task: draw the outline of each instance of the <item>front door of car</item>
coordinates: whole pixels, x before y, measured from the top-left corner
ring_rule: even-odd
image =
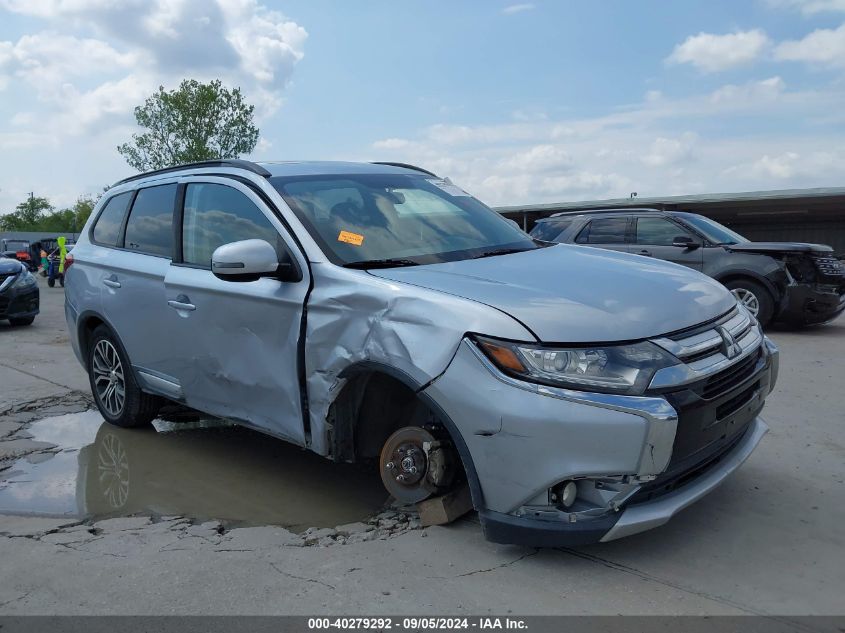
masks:
[[[257,194],[241,183],[228,178],[204,177],[182,182],[183,208],[175,258],[165,277],[165,290],[169,313],[168,329],[173,348],[173,365],[170,371],[178,380],[187,405],[209,414],[234,419],[301,445],[305,444],[298,362],[298,348],[303,306],[309,284],[307,265],[284,227]],[[254,281],[225,281],[211,273],[211,254],[221,245],[248,239],[262,239],[274,246],[280,258],[292,257],[303,274],[299,282],[287,282],[272,278],[261,278]]]
[[[702,240],[682,226],[668,218],[652,216],[641,216],[636,218],[635,239],[630,252],[640,255],[649,256],[687,266],[700,271],[703,266],[703,255]],[[690,246],[677,246],[673,245],[678,237],[686,237],[690,239]]]
[[[576,238],[575,243],[623,252],[630,252],[630,246],[628,239],[630,224],[630,216],[614,216],[612,217],[596,217],[592,219],[581,229]]]

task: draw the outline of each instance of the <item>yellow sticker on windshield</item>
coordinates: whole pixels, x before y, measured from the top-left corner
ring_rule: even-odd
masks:
[[[364,236],[359,234],[341,230],[338,236],[338,241],[351,244],[357,246],[361,246],[364,240]]]

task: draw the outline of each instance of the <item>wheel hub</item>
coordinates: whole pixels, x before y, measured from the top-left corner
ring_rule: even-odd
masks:
[[[436,485],[431,482],[427,476],[429,469],[429,460],[426,451],[437,442],[430,432],[420,427],[405,427],[392,434],[385,443],[380,455],[381,477],[388,492],[398,500],[407,503],[414,503],[429,497],[436,489]]]

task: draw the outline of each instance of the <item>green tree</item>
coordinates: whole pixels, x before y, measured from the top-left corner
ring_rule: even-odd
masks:
[[[137,124],[146,130],[140,134],[133,134],[132,141],[118,146],[117,150],[132,167],[140,171],[162,168],[190,162],[220,158],[237,158],[254,150],[260,132],[253,122],[254,106],[245,103],[239,87],[229,91],[218,79],[206,84],[193,80],[184,80],[176,90],[166,91],[163,86],[134,111]]]
[[[9,214],[0,216],[0,230],[9,231],[40,231],[60,233],[79,232],[84,225],[91,213],[99,196],[84,195],[79,197],[76,203],[70,208],[59,210],[55,210],[46,198],[34,197],[18,205],[15,211]]]
[[[53,207],[46,198],[42,197],[31,196],[27,200],[17,205],[15,211],[2,216],[0,216],[0,229],[7,231],[29,231],[38,230],[39,223],[43,220],[45,212],[52,213]]]

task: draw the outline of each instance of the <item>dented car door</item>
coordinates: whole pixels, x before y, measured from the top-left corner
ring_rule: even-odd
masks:
[[[230,418],[301,445],[306,443],[300,391],[298,346],[302,309],[309,283],[307,266],[281,223],[252,189],[231,179],[209,177],[193,179],[182,184],[181,242],[165,279],[165,292],[169,308],[167,329],[172,343],[173,367],[167,372],[178,378],[186,405],[215,415]],[[281,259],[286,254],[295,259],[303,275],[300,281],[290,282],[269,278],[240,282],[224,281],[211,272],[211,254],[221,245],[248,239],[263,239],[275,247]]]

